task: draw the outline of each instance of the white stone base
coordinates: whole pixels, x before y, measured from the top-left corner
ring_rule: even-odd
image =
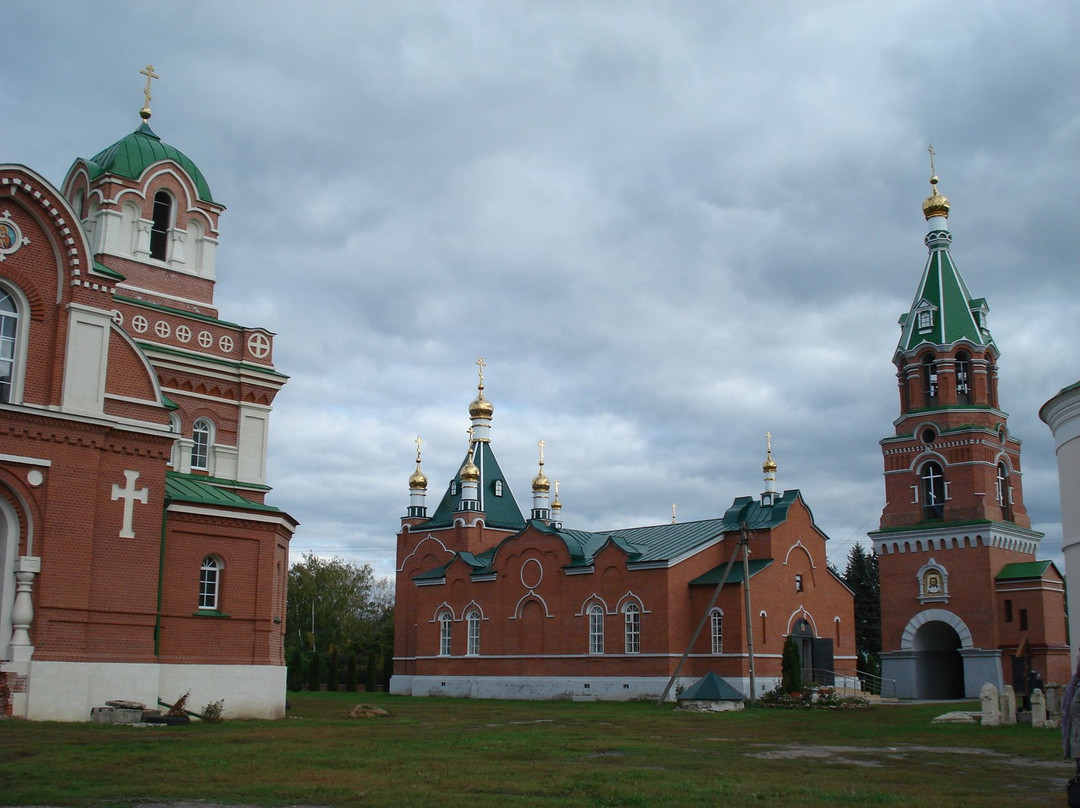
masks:
[[[623,701],[637,699],[658,699],[668,682],[667,678],[649,677],[446,677],[411,675],[394,675],[390,682],[390,693],[396,695],[465,697],[470,698],[556,700],[590,700]],[[675,702],[677,693],[696,683],[699,677],[680,677],[670,690],[666,701]],[[775,687],[778,679],[757,677],[755,681],[758,696]],[[749,680],[724,677],[732,686],[744,693],[749,691]]]
[[[205,665],[179,665],[49,662],[34,660],[30,664],[26,709],[19,716],[33,720],[88,721],[93,707],[104,705],[106,701],[120,699],[142,702],[150,708],[158,708],[158,698],[171,704],[190,690],[187,709],[198,713],[210,702],[223,700],[224,718],[280,718],[285,715],[285,666]]]

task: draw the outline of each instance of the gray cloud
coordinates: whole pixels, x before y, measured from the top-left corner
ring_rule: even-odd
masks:
[[[892,353],[925,260],[920,202],[929,192],[926,144],[935,143],[942,191],[952,200],[953,254],[974,295],[987,297],[1001,359],[1001,399],[1024,446],[1025,493],[1032,520],[1047,533],[1045,557],[1061,545],[1053,443],[1036,410],[1060,388],[1078,379],[1076,236],[1078,12],[1069,4],[904,2],[880,8],[839,3],[719,4],[349,3],[109,4],[107,13],[74,1],[6,7],[9,38],[0,98],[21,124],[4,131],[4,160],[28,164],[58,184],[75,156],[89,156],[134,129],[142,99],[138,69],[151,61],[162,77],[153,90],[154,131],[195,159],[224,205],[217,299],[223,318],[275,330],[277,367],[292,377],[275,404],[270,465],[273,500],[302,521],[293,550],[342,554],[389,572],[417,433],[426,439],[424,462],[436,500],[462,458],[477,355],[487,358],[488,396],[495,402],[494,445],[520,503],[527,510],[538,439],[545,439],[548,475],[560,479],[567,525],[594,528],[667,521],[674,501],[681,520],[716,516],[734,497],[760,490],[765,431],[772,431],[781,485],[801,488],[838,556],[875,526],[884,501],[879,439],[888,435],[898,407]]]

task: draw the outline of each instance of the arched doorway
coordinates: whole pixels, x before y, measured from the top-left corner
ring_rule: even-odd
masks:
[[[915,632],[912,647],[916,654],[916,667],[917,699],[960,699],[964,697],[964,679],[963,660],[960,654],[961,638],[954,627],[945,622],[934,620],[923,623]]]

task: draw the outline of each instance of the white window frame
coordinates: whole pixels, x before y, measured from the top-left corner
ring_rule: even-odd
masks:
[[[602,606],[598,604],[593,604],[587,609],[589,632],[589,654],[604,654],[604,610]]]
[[[628,603],[624,609],[624,652],[628,654],[640,654],[641,628],[641,610],[637,603]]]
[[[25,298],[17,287],[0,283],[0,294],[10,299],[14,312],[0,312],[0,321],[7,320],[11,323],[6,329],[0,327],[0,365],[8,364],[10,368],[10,379],[6,397],[0,396],[0,403],[19,404],[22,400],[23,382],[27,345],[27,330],[29,326],[28,305]],[[2,336],[6,330],[7,336]]]
[[[219,605],[221,601],[221,575],[224,565],[220,558],[212,554],[204,557],[200,570],[198,597],[198,609],[204,611],[219,611]]]
[[[452,625],[453,617],[450,612],[443,610],[437,618],[440,630],[439,641],[439,656],[452,656]]]
[[[190,466],[192,470],[210,471],[211,450],[214,442],[214,423],[207,418],[201,417],[194,422],[192,429],[192,444],[190,456]]]
[[[467,655],[472,656],[478,656],[480,653],[480,635],[481,617],[479,611],[474,609],[469,612],[466,616],[467,636]]]
[[[719,608],[713,608],[710,613],[711,647],[711,653],[714,655],[719,655],[723,653],[723,613]]]

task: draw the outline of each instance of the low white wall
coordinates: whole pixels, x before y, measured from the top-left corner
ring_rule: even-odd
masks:
[[[657,677],[464,677],[406,676],[396,675],[391,679],[390,692],[395,695],[434,696],[504,699],[526,699],[601,700],[620,701],[636,699],[658,699],[667,684],[667,678]],[[695,683],[699,677],[680,677],[670,691],[666,700],[675,701],[677,693]],[[758,696],[774,688],[779,681],[772,677],[757,677],[755,683]],[[744,693],[750,691],[748,678],[726,678],[730,685]]]
[[[282,666],[170,665],[113,663],[80,663],[31,661],[30,665],[26,717],[33,720],[88,721],[91,709],[110,700],[122,699],[141,702],[154,709],[159,699],[172,703],[190,689],[187,709],[198,713],[210,702],[223,699],[224,717],[229,718],[279,718],[284,716],[286,667]]]

